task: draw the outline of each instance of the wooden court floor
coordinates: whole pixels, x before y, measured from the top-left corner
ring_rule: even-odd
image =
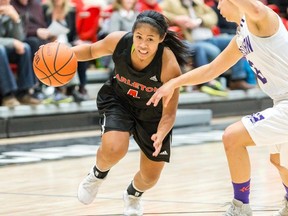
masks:
[[[94,157],[88,157],[74,158],[21,165],[12,165],[0,167],[0,204],[0,215],[9,216],[66,216],[83,215],[96,216],[105,215],[109,216],[122,215],[123,206],[122,199],[122,192],[127,187],[138,168],[139,156],[139,151],[127,152],[127,156],[112,169],[107,179],[103,184],[95,201],[90,205],[86,206],[78,202],[76,195],[78,184],[88,172],[94,161]],[[221,143],[215,142],[196,145],[185,145],[172,148],[171,162],[167,164],[157,185],[143,195],[144,215],[155,216],[161,215],[174,216],[214,216],[221,215],[228,206],[222,206],[232,200],[232,189],[224,151]],[[254,216],[265,216],[272,215],[279,207],[284,194],[284,190],[277,173],[273,166],[269,164],[269,157],[267,149],[254,147],[249,149],[252,161],[251,204],[254,211]]]

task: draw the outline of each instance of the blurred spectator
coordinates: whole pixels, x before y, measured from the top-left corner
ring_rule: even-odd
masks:
[[[41,1],[37,0],[11,0],[11,4],[15,7],[18,13],[19,13],[24,26],[24,30],[26,34],[26,38],[25,40],[31,47],[33,53],[34,53],[38,50],[40,46],[48,42],[50,42],[50,40],[52,36],[49,31],[47,27],[47,23],[45,21]]]
[[[21,18],[24,28],[25,35],[26,37],[24,41],[30,45],[32,53],[31,62],[33,62],[34,53],[38,50],[40,46],[49,42],[52,36],[49,31],[46,23],[44,19],[44,13],[43,15],[42,5],[41,1],[37,0],[11,0],[11,4],[15,7]],[[39,80],[37,86],[34,96],[40,99],[44,99],[45,95],[42,93],[42,89],[43,85]]]
[[[266,5],[276,5],[278,7],[279,11],[278,13],[280,16],[288,19],[288,1],[286,0],[265,0],[267,1]]]
[[[1,0],[0,3],[0,72],[0,93],[2,96],[2,105],[11,107],[19,105],[20,103],[34,105],[42,102],[32,97],[29,90],[34,87],[35,83],[35,79],[30,58],[31,60],[31,50],[28,44],[21,42],[25,37],[20,17],[14,7],[10,4],[10,0]],[[10,63],[17,63],[17,81],[10,67]]]
[[[106,18],[106,20],[103,24],[102,26],[101,33],[102,37],[104,37],[108,34],[115,31],[131,31],[133,25],[136,18],[139,13],[136,9],[136,6],[137,0],[115,0],[113,4],[112,5],[112,12],[109,18]],[[106,67],[108,67],[111,71],[114,66],[111,55],[106,57],[102,57],[102,64]]]
[[[76,18],[76,29],[78,37],[82,40],[88,41],[91,42],[95,42],[98,40],[97,35],[99,28],[101,15],[104,7],[105,9],[107,5],[107,1],[101,0],[94,1],[80,0],[70,0],[71,4],[76,8],[75,20]]]
[[[279,6],[275,4],[268,4],[267,6],[273,10],[273,11],[279,15],[283,23],[287,30],[288,30],[288,21],[287,17],[288,19],[287,14],[288,16],[287,6],[286,8],[286,12],[284,13],[282,12],[281,14]]]
[[[220,13],[220,12],[217,7],[218,5],[218,0],[214,0],[214,6],[212,6],[213,10],[216,12],[218,19],[217,27],[218,29],[218,34],[228,34],[232,36],[233,36],[236,34],[237,28],[237,24],[232,22],[228,22]],[[245,59],[244,64],[244,69],[246,72],[246,76],[245,81],[250,84],[254,85],[257,83],[255,74],[251,68],[248,62]],[[236,82],[230,82],[229,85],[230,85],[229,87],[233,89],[233,84],[239,84]]]
[[[214,7],[215,5],[215,1],[213,0],[204,0],[204,3],[210,7]]]
[[[138,0],[137,5],[136,4],[137,11],[141,13],[143,11],[148,10],[152,10],[162,13],[162,9],[159,4],[157,0]]]
[[[70,30],[67,34],[61,34],[55,33],[54,36],[57,42],[65,43],[72,46],[74,45],[78,45],[85,42],[79,39],[77,35],[76,29],[75,18],[75,8],[71,6],[69,0],[47,0],[43,6],[44,14],[46,23],[49,25],[53,22],[56,22]],[[80,84],[79,86],[68,84],[66,89],[66,94],[73,96],[75,102],[80,102],[89,99],[86,88],[85,87],[87,83],[87,78],[86,71],[88,66],[88,62],[78,62],[77,74],[79,78]]]
[[[224,35],[214,36],[212,31],[212,27],[216,26],[218,21],[217,15],[212,8],[205,4],[203,0],[163,0],[160,4],[162,8],[164,15],[170,19],[173,23],[181,27],[185,39],[196,44],[206,50],[206,51],[212,59],[210,61],[214,59],[221,51],[225,49],[230,42],[234,35]],[[255,87],[252,85],[248,84],[245,80],[247,76],[244,66],[244,59],[238,62],[231,68],[231,72],[229,86],[230,84],[230,89],[241,89],[245,90]],[[213,94],[214,90],[218,90],[218,87],[212,85],[209,83],[200,88],[207,93]]]
[[[136,9],[135,5],[136,7],[137,0],[115,0],[114,4],[113,5],[113,11],[110,18],[109,17],[109,22],[107,22],[106,30],[108,34],[115,31],[131,31],[133,25],[136,18],[139,13]]]
[[[228,22],[220,13],[220,12],[217,7],[218,5],[218,0],[214,0],[214,6],[212,6],[212,8],[215,12],[217,15],[218,20],[217,25],[217,26],[219,29],[218,35],[219,34],[229,34],[234,35],[236,34],[237,24],[233,22]]]

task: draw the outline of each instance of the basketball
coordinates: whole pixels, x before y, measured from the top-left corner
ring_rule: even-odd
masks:
[[[65,85],[73,78],[77,70],[77,59],[74,53],[69,46],[65,45],[66,44],[55,42],[51,42],[53,43],[48,43],[40,47],[38,51],[34,54],[33,65],[34,72],[37,78],[43,83],[48,86],[52,86],[56,87]]]

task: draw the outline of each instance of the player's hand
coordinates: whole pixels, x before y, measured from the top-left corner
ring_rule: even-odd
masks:
[[[152,156],[157,157],[161,150],[162,144],[162,138],[161,140],[157,134],[153,134],[151,137],[151,140],[154,141],[153,146],[155,149],[155,150],[152,155]]]
[[[174,91],[174,87],[171,81],[172,80],[170,80],[159,88],[152,96],[146,104],[146,105],[150,106],[153,102],[154,106],[155,108],[163,97],[164,107],[166,107],[167,106],[169,102],[173,95]]]

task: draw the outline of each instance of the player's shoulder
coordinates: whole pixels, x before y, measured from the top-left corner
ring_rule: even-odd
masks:
[[[163,49],[163,53],[162,58],[164,62],[167,61],[167,62],[173,60],[177,61],[176,60],[176,59],[175,55],[172,50],[168,47],[165,46]]]
[[[177,61],[176,57],[170,48],[166,47],[164,47],[162,58],[162,73],[161,80],[165,82],[171,79],[172,78],[179,76],[181,72],[180,69],[179,65]]]
[[[107,41],[113,42],[114,40],[114,42],[117,41],[117,42],[123,37],[125,37],[123,36],[127,34],[127,32],[125,31],[117,31],[113,32],[107,35],[104,39]]]
[[[109,34],[102,40],[101,45],[102,43],[105,47],[106,48],[110,50],[114,51],[116,47],[119,42],[127,33],[128,32],[120,31],[116,31],[114,32],[113,32]]]

